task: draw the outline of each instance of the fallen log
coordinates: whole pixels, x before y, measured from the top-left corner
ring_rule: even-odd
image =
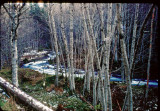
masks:
[[[0,84],[3,88],[8,89],[6,90],[12,93],[17,97],[19,97],[17,98],[23,101],[32,107],[38,110],[39,111],[52,111],[54,110],[46,106],[37,100],[27,94],[15,86],[11,84],[1,77],[0,78]]]

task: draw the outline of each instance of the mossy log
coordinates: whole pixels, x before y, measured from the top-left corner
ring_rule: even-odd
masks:
[[[15,86],[11,84],[1,77],[0,78],[0,85],[4,88],[9,92],[13,94],[19,99],[23,101],[32,107],[38,110],[39,111],[53,111],[53,109],[52,109],[47,106],[43,104],[39,101],[30,96],[23,91],[18,88]]]

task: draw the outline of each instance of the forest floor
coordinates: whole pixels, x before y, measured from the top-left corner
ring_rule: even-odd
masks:
[[[85,93],[84,97],[79,95],[82,95],[84,79],[76,77],[75,79],[76,85],[76,89],[74,94],[71,94],[70,90],[69,89],[68,79],[62,76],[59,76],[59,87],[54,87],[55,76],[46,74],[42,74],[37,71],[25,68],[26,69],[20,68],[19,69],[19,79],[20,89],[24,91],[28,94],[45,104],[49,106],[52,106],[54,110],[61,111],[63,109],[67,111],[68,110],[84,111],[88,110],[92,110],[91,106],[92,102],[92,80],[91,83],[91,94],[87,93]],[[28,106],[24,103],[20,103],[12,96],[4,91],[3,88],[0,88],[0,107],[4,110],[11,111],[15,111],[21,109],[25,109],[25,111],[33,111],[36,110]],[[123,101],[125,97],[126,87],[128,87],[124,84],[117,82],[111,82],[112,100],[113,107],[113,111],[119,111],[121,110],[123,105]],[[143,106],[144,97],[145,91],[145,86],[132,86],[133,92],[133,101],[134,111],[144,111]],[[149,95],[146,107],[148,111],[156,111],[158,106],[158,88],[154,87],[150,87],[149,90]],[[4,69],[0,71],[0,76],[4,78],[8,81],[11,82],[11,70],[9,69]],[[101,107],[99,101],[97,105],[98,106],[94,106],[95,109],[100,110],[101,110]],[[44,87],[44,83],[45,81],[45,85]],[[86,100],[87,102],[83,101]]]

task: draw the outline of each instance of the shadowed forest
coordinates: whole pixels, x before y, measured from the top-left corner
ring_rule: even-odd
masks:
[[[159,75],[158,68],[158,17],[158,8],[155,4],[143,3],[5,3],[1,6],[0,19],[1,23],[0,32],[0,110],[9,111],[157,111],[158,105],[158,79]]]

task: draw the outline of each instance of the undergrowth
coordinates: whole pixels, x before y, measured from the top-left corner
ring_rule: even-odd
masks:
[[[76,88],[74,93],[72,95],[70,92],[69,87],[69,83],[67,78],[60,75],[59,78],[59,87],[57,88],[61,88],[63,89],[63,93],[62,94],[58,94],[53,90],[49,92],[46,91],[46,88],[50,88],[54,84],[55,80],[55,76],[45,74],[47,75],[45,76],[36,71],[29,69],[22,69],[20,68],[18,74],[19,72],[19,81],[20,89],[24,91],[28,94],[40,101],[44,104],[54,107],[55,111],[59,104],[61,104],[65,108],[70,109],[74,109],[77,111],[84,111],[91,110],[88,104],[80,99],[77,95],[81,93],[82,95],[84,78],[81,78],[75,77],[75,84]],[[112,94],[112,98],[113,110],[114,111],[120,110],[119,109],[118,103],[122,109],[124,99],[125,97],[125,92],[127,88],[126,84],[115,82],[110,82]],[[133,94],[133,102],[134,110],[139,109],[139,110],[143,110],[143,99],[145,92],[145,86],[132,86]],[[147,104],[147,108],[150,110],[156,110],[156,106],[158,101],[157,97],[158,95],[158,88],[150,88],[149,91],[149,95]],[[11,111],[15,109],[16,105],[9,102],[9,97],[8,99],[1,95],[0,100],[0,105],[4,110]],[[0,76],[4,78],[8,81],[11,82],[11,70],[9,69],[4,69],[0,71]],[[91,79],[91,92],[89,93],[85,93],[84,97],[88,102],[92,104],[92,94],[93,84]],[[98,111],[101,110],[102,106],[98,102],[96,106],[95,107]],[[21,106],[26,109],[29,107]],[[45,80],[45,87],[43,84]],[[12,101],[14,104],[13,100],[12,98]]]

